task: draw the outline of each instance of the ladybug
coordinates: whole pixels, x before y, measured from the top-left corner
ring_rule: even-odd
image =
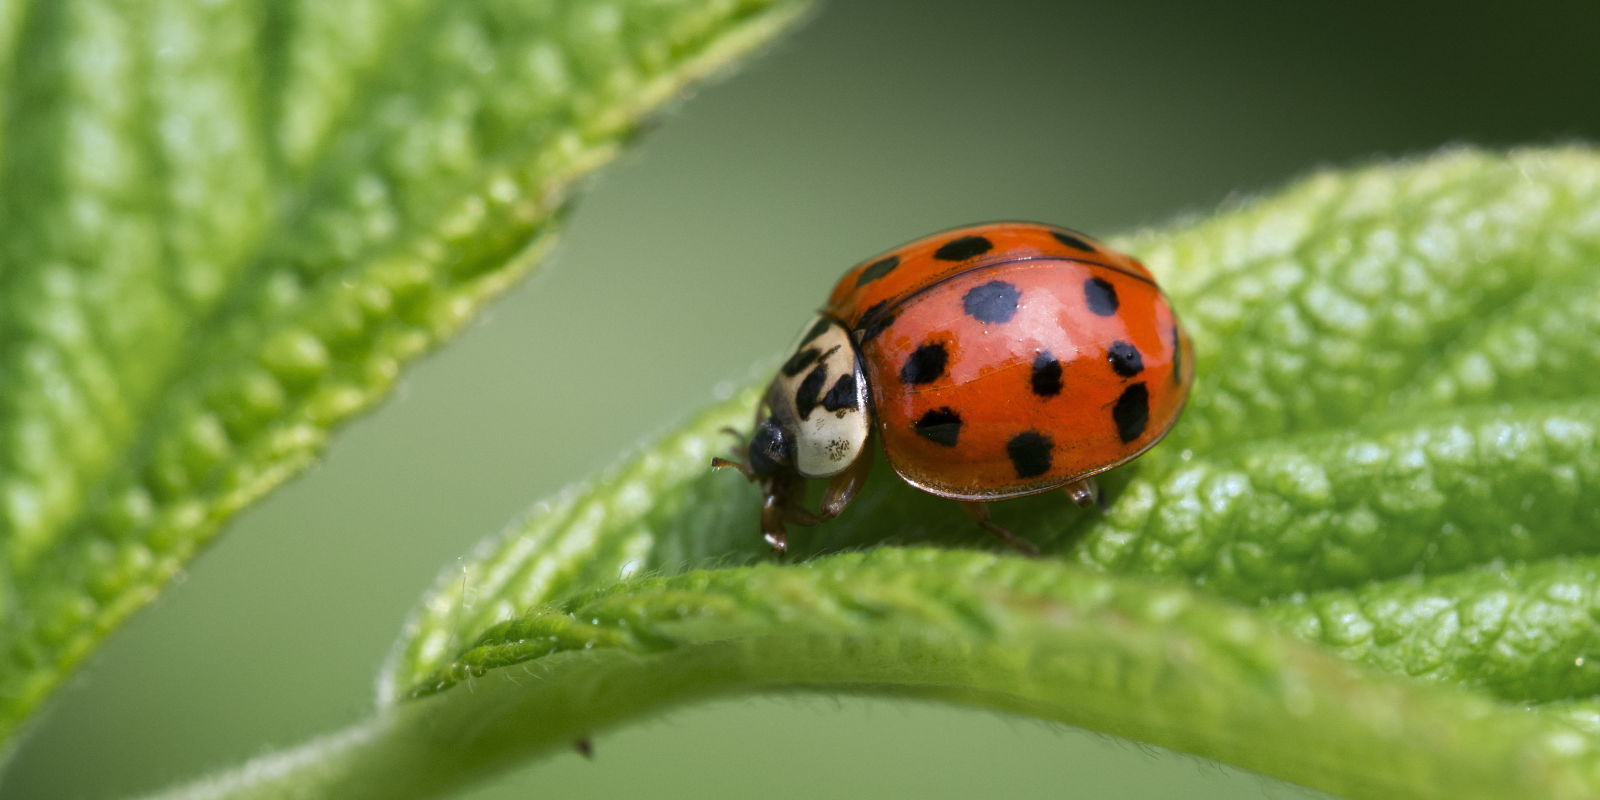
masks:
[[[989,520],[988,502],[1061,489],[1080,507],[1104,503],[1093,476],[1137,458],[1165,435],[1182,412],[1193,378],[1191,343],[1166,297],[1141,262],[1069,229],[1037,223],[1000,222],[953,229],[922,238],[858,264],[839,280],[821,313],[807,324],[764,395],[750,436],[741,436],[735,459],[713,459],[713,466],[736,468],[763,490],[761,528],[767,542],[781,553],[787,546],[786,524],[815,525],[839,515],[857,494],[870,471],[876,434],[896,474],[916,489],[958,501],[975,522],[1017,550],[1037,555],[1034,544]],[[828,478],[819,512],[804,506],[806,480]]]

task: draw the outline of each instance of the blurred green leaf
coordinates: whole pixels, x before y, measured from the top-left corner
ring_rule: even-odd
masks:
[[[802,4],[788,0],[614,0],[610,2],[389,0],[195,3],[182,0],[0,2],[0,110],[0,515],[0,739],[6,736],[114,626],[153,596],[234,512],[303,467],[320,450],[331,426],[374,402],[393,384],[401,365],[462,326],[482,303],[524,274],[548,248],[553,222],[575,181],[614,154],[644,116],[693,80],[755,46],[795,17]]]

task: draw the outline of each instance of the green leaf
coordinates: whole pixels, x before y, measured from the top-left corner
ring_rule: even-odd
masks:
[[[1600,746],[1591,697],[1600,693],[1596,576],[1600,520],[1590,489],[1600,478],[1600,244],[1600,156],[1586,149],[1447,153],[1422,161],[1317,175],[1282,193],[1200,221],[1120,240],[1159,274],[1195,338],[1198,378],[1190,408],[1167,442],[1109,479],[1110,511],[1083,513],[1052,496],[999,505],[1000,521],[1038,541],[1057,564],[891,550],[779,567],[738,565],[769,560],[758,540],[755,491],[735,475],[707,471],[706,460],[731,444],[718,428],[746,423],[758,389],[749,387],[607,472],[540,506],[444,575],[407,627],[383,675],[373,747],[423,747],[430,736],[415,725],[492,725],[500,713],[541,724],[484,735],[495,764],[680,699],[765,686],[829,686],[934,696],[1057,719],[1227,761],[1333,792],[1419,796],[1588,796],[1600,791]],[[793,537],[798,559],[886,542],[995,547],[947,503],[905,488],[883,469],[844,517]]]
[[[950,550],[884,548],[869,553],[831,556],[797,566],[761,565],[634,581],[562,602],[491,629],[441,677],[472,686],[393,707],[372,722],[190,790],[182,797],[429,796],[524,754],[563,746],[598,727],[692,699],[771,686],[929,698],[1056,720],[1200,753],[1338,792],[1366,796],[1447,797],[1580,797],[1600,779],[1600,754],[1572,724],[1503,707],[1443,687],[1409,685],[1377,676],[1286,635],[1260,616],[1179,586],[1101,574],[1055,562]]]
[[[1274,606],[1271,614],[1303,637],[1331,644],[1344,656],[1369,662],[1389,672],[1439,679],[1479,689],[1484,694],[1519,703],[1564,702],[1600,695],[1600,677],[1591,662],[1600,656],[1600,557],[1556,558],[1506,567],[1498,564],[1414,581],[1376,582],[1361,589],[1323,592]]]
[[[320,450],[331,426],[373,403],[394,383],[401,365],[462,326],[481,304],[523,275],[548,248],[556,218],[575,181],[614,155],[647,114],[692,81],[758,44],[795,17],[802,4],[785,0],[619,0],[611,2],[392,0],[203,3],[70,0],[63,2],[0,2],[0,109],[0,537],[0,739],[7,735],[117,623],[152,597],[237,510],[303,467]]]

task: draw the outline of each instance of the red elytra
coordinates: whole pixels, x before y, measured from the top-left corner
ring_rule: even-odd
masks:
[[[1034,223],[1004,222],[963,227],[928,236],[860,263],[839,280],[822,315],[810,325],[761,403],[754,432],[742,449],[743,463],[718,458],[713,464],[738,468],[763,489],[762,533],[779,551],[786,547],[785,523],[816,524],[839,514],[860,489],[870,465],[874,432],[896,472],[913,487],[959,501],[976,522],[1020,550],[1037,552],[1032,544],[988,520],[987,502],[1062,488],[1081,506],[1100,500],[1092,477],[1138,456],[1162,438],[1181,414],[1193,378],[1191,345],[1171,306],[1144,265],[1069,229]],[[830,478],[820,513],[802,505],[807,478]]]

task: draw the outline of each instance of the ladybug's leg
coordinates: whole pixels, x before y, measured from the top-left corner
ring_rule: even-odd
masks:
[[[1041,554],[1036,545],[992,521],[990,517],[988,504],[981,502],[960,502],[961,507],[974,522],[1012,548],[1026,555],[1037,557]]]
[[[873,458],[872,449],[865,450],[846,470],[831,478],[824,491],[820,513],[814,513],[799,505],[789,509],[786,518],[789,522],[809,526],[821,524],[838,516],[854,499],[870,474]]]
[[[1090,477],[1066,485],[1061,488],[1079,508],[1085,508],[1096,505],[1104,512],[1108,507],[1103,494],[1094,478]]]
[[[770,493],[765,496],[761,512],[761,527],[764,538],[773,549],[780,554],[787,551],[787,537],[784,521],[789,511],[781,497],[775,493]]]
[[[866,481],[870,473],[874,456],[874,449],[869,442],[856,459],[846,470],[830,479],[823,496],[819,521],[829,520],[839,515],[852,501]]]

